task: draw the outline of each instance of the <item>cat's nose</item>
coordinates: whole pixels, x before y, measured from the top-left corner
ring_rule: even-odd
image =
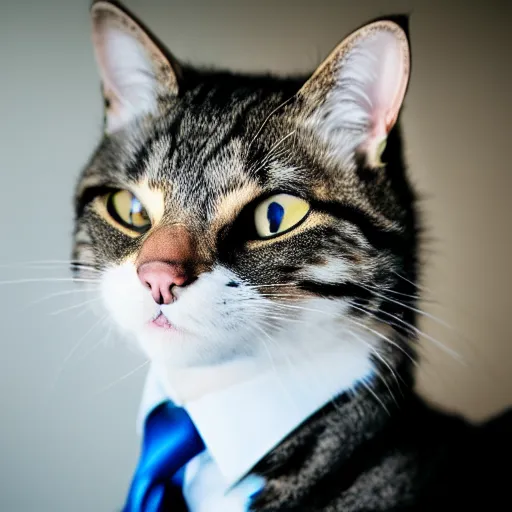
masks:
[[[138,269],[138,276],[142,284],[150,289],[153,298],[157,304],[169,304],[175,300],[171,289],[175,286],[183,286],[187,283],[189,279],[184,268],[178,264],[170,263],[159,261],[153,261],[142,264]]]
[[[159,227],[145,240],[136,261],[137,272],[139,279],[144,286],[150,289],[153,299],[159,304],[169,304],[174,301],[173,287],[177,286],[182,287],[194,281],[199,270],[197,266],[196,243],[190,232],[182,225],[172,225]]]

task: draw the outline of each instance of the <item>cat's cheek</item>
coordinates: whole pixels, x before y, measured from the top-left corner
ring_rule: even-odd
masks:
[[[135,266],[130,262],[126,262],[118,266],[110,268],[103,273],[101,284],[101,293],[104,304],[109,314],[121,330],[139,338],[141,332],[148,328],[148,324],[157,312],[158,308],[148,292],[141,284],[137,276]]]

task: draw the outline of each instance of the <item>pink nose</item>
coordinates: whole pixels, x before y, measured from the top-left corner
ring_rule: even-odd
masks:
[[[138,269],[138,276],[143,285],[150,289],[152,296],[156,303],[161,304],[170,304],[174,299],[172,291],[173,286],[184,286],[188,280],[187,274],[182,266],[178,264],[173,264],[161,261],[154,261],[142,264]]]

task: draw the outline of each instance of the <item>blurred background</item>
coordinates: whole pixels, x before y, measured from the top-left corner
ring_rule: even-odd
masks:
[[[109,328],[88,312],[90,297],[71,283],[65,261],[70,255],[73,189],[77,176],[99,139],[102,125],[102,103],[89,32],[88,0],[3,1],[0,5],[0,183],[2,194],[0,224],[0,411],[0,510],[7,512],[104,512],[120,509],[138,454],[135,419],[146,369],[140,356],[132,352]],[[283,0],[127,0],[125,4],[139,15],[181,60],[240,70],[286,72],[311,71],[347,33],[372,18],[391,13],[410,12],[413,59],[412,79],[402,118],[411,177],[420,192],[426,233],[423,253],[425,300],[421,328],[424,332],[418,387],[426,397],[473,420],[485,419],[512,402],[512,325],[510,315],[512,233],[510,228],[512,177],[510,166],[512,104],[510,100],[512,3],[508,1],[317,0],[311,1]]]

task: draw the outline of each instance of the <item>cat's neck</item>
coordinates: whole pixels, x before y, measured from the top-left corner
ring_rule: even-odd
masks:
[[[194,366],[183,368],[175,367],[161,360],[155,360],[153,364],[162,386],[169,397],[177,404],[184,404],[201,399],[206,395],[222,392],[229,388],[243,385],[252,380],[273,379],[279,385],[285,388],[289,395],[298,399],[310,390],[326,392],[332,397],[353,389],[357,383],[372,378],[375,372],[375,365],[372,360],[370,346],[356,343],[340,343],[338,347],[324,351],[308,352],[288,352],[287,358],[279,357],[280,354],[265,353],[263,357],[241,358],[215,365],[203,366]]]
[[[159,378],[160,383],[171,400],[180,405],[200,399],[206,395],[212,393],[220,392],[228,388],[257,377],[261,372],[261,367],[254,361],[243,359],[218,365],[200,366],[195,366],[183,368],[171,366],[157,359],[152,363]]]

